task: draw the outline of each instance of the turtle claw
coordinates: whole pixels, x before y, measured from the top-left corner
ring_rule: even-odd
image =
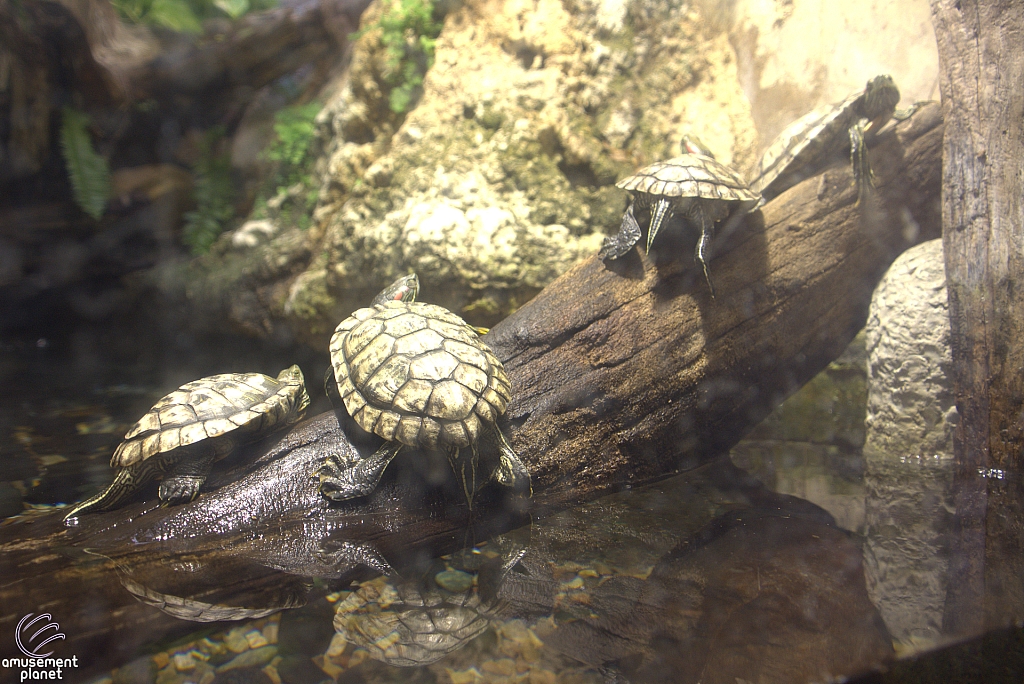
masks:
[[[322,495],[333,501],[343,501],[367,495],[375,490],[384,471],[403,446],[400,442],[387,442],[369,458],[359,460],[353,465],[347,467],[335,453],[326,457],[323,464],[314,472],[314,477],[320,479],[319,490]]]
[[[188,502],[193,500],[198,496],[200,488],[205,481],[205,477],[191,476],[178,476],[167,478],[161,482],[158,492],[158,496],[163,506]]]

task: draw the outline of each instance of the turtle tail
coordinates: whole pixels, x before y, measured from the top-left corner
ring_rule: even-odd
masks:
[[[82,502],[73,508],[64,518],[65,523],[69,523],[85,512],[109,510],[122,503],[129,498],[141,487],[153,479],[160,472],[156,467],[141,468],[136,465],[123,468],[118,471],[113,482],[102,492]]]

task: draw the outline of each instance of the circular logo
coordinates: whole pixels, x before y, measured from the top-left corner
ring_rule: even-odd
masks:
[[[34,617],[34,613],[29,613],[19,621],[16,633],[16,643],[21,652],[31,658],[44,658],[52,655],[53,651],[42,653],[38,652],[51,642],[58,639],[65,640],[65,635],[59,632],[60,626],[55,622],[51,622],[52,618],[50,614],[45,613]]]

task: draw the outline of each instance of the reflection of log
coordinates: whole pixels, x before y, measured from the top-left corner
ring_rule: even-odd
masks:
[[[1021,495],[1021,470],[1024,465],[1024,421],[1021,413],[1024,402],[1024,302],[1020,291],[1024,274],[1024,212],[1020,209],[1024,185],[1019,166],[1024,152],[1024,132],[1020,113],[1024,103],[1024,59],[1018,49],[1010,49],[1024,29],[1024,10],[1014,1],[933,0],[932,8],[941,65],[941,91],[949,119],[943,146],[944,165],[942,218],[956,399],[960,420],[954,436],[956,513],[948,595],[942,629],[951,634],[966,635],[1019,620],[1024,610],[1024,558],[1020,555],[1024,533],[1024,507]]]
[[[877,201],[857,211],[850,169],[839,167],[790,189],[721,240],[711,266],[719,294],[713,301],[688,255],[672,260],[663,248],[656,265],[634,252],[609,267],[592,258],[571,270],[492,332],[487,339],[505,362],[517,394],[509,410],[508,435],[533,474],[535,512],[542,513],[699,464],[730,447],[777,403],[837,356],[864,322],[871,290],[893,257],[935,225],[942,121],[933,105],[881,138],[872,155],[879,188]],[[138,566],[158,561],[144,541],[170,539],[183,554],[205,553],[208,564],[221,556],[242,557],[299,574],[343,576],[345,559],[356,559],[359,544],[371,544],[387,558],[464,540],[465,510],[410,488],[414,461],[392,467],[378,491],[364,501],[329,507],[308,475],[327,452],[352,453],[333,416],[324,415],[302,424],[235,481],[208,492],[192,503],[166,510],[139,503],[111,513],[84,516],[81,529],[68,532],[53,518],[0,530],[0,561],[5,579],[0,600],[15,617],[43,606],[58,616],[79,655],[122,660],[142,633],[148,641],[173,628],[171,619],[134,604],[116,582],[111,563],[71,564],[77,546],[102,547],[123,565]],[[505,527],[517,522],[483,505],[476,515],[479,527]],[[84,595],[100,597],[110,621],[98,622]],[[660,240],[665,248],[672,244],[671,233]]]

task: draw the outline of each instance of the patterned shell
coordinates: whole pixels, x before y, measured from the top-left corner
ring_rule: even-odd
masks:
[[[889,75],[881,75],[869,81],[865,89],[852,94],[842,101],[820,106],[789,125],[776,137],[764,152],[758,166],[752,188],[759,192],[777,192],[785,189],[793,183],[780,183],[777,189],[772,187],[780,177],[798,170],[840,144],[847,145],[849,128],[861,117],[873,118],[882,116],[882,123],[890,115],[900,99],[900,92]]]
[[[296,364],[281,372],[277,379],[257,373],[220,374],[187,383],[158,401],[128,432],[111,459],[111,467],[124,467],[205,439],[217,437],[241,428],[247,431],[262,431],[289,418],[296,419],[301,416],[309,402],[301,371]]]
[[[511,386],[500,362],[480,340],[476,332],[460,317],[439,306],[416,302],[389,301],[383,304],[358,310],[339,324],[331,340],[330,351],[339,392],[351,417],[364,429],[390,441],[428,449],[468,446],[476,441],[483,423],[493,424],[504,411],[511,396]]]
[[[777,136],[765,151],[758,165],[753,187],[760,192],[767,190],[783,173],[800,168],[802,160],[814,160],[840,139],[846,140],[847,131],[857,117],[855,105],[862,94],[856,93],[842,102],[821,106],[792,123]]]
[[[709,157],[697,154],[684,154],[678,157],[649,165],[617,183],[617,187],[636,193],[640,192],[663,197],[689,197],[729,201],[756,202],[759,198],[734,171]]]

